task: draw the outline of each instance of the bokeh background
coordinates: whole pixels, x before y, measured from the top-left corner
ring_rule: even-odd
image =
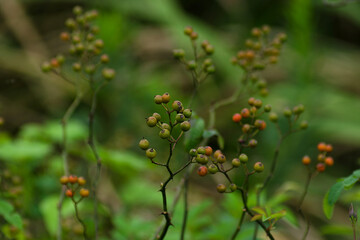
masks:
[[[279,221],[275,234],[278,239],[299,239],[305,223],[297,216],[295,204],[301,193],[306,179],[306,170],[300,162],[304,154],[316,156],[316,143],[323,141],[333,144],[335,165],[313,180],[303,207],[312,222],[309,239],[352,239],[351,226],[348,217],[348,208],[351,202],[359,208],[360,188],[356,185],[350,190],[342,193],[331,220],[326,218],[322,209],[323,196],[338,178],[347,176],[360,166],[360,3],[356,1],[340,4],[306,0],[276,1],[256,0],[109,0],[105,1],[41,0],[1,0],[0,8],[0,115],[4,121],[0,135],[0,165],[2,173],[10,171],[12,181],[0,193],[1,198],[9,199],[23,219],[25,229],[16,239],[55,239],[57,220],[56,205],[61,187],[57,180],[62,175],[60,119],[76,94],[71,86],[54,75],[41,73],[41,62],[67,50],[67,44],[60,41],[59,35],[64,29],[64,21],[72,15],[72,9],[76,4],[88,9],[96,8],[100,13],[96,23],[101,29],[99,36],[105,41],[104,52],[108,53],[117,76],[99,95],[96,119],[96,134],[105,166],[100,184],[99,194],[101,203],[101,239],[149,239],[155,232],[161,221],[161,197],[158,191],[159,183],[166,177],[165,172],[151,165],[136,144],[144,135],[158,148],[161,156],[166,156],[166,146],[157,136],[157,132],[147,127],[143,119],[159,109],[152,101],[154,95],[170,92],[173,97],[188,102],[193,89],[191,77],[183,66],[172,58],[172,48],[182,48],[191,53],[190,41],[183,34],[184,27],[190,25],[198,32],[201,40],[207,39],[215,46],[214,61],[217,70],[201,87],[193,106],[194,111],[206,120],[208,116],[208,107],[214,102],[230,95],[244,72],[230,64],[230,59],[241,49],[252,28],[266,24],[270,25],[275,33],[284,32],[289,36],[277,65],[269,67],[264,74],[269,86],[269,96],[263,99],[277,111],[302,103],[306,109],[303,118],[309,121],[309,128],[288,138],[281,147],[280,164],[267,195],[281,191],[286,198],[281,203],[294,217]],[[211,176],[200,178],[194,173],[190,179],[190,214],[186,239],[228,239],[236,224],[241,212],[240,196],[235,194],[220,195],[216,191],[216,184],[226,180]],[[89,98],[85,97],[70,123],[69,130],[71,160],[70,165],[71,172],[90,178],[94,175],[94,161],[86,144]],[[236,151],[236,127],[231,122],[231,115],[246,105],[244,101],[217,110],[217,128],[225,140],[225,152],[231,155]],[[268,129],[260,136],[258,149],[250,154],[251,158],[269,164],[278,138],[274,127],[268,122]],[[66,202],[64,229],[69,239],[82,239],[70,202]],[[169,232],[168,239],[179,239],[183,204],[180,200],[175,212],[174,225]],[[92,226],[92,201],[86,200],[81,211],[88,225]],[[237,239],[252,239],[253,224],[248,222]],[[0,231],[8,231],[8,223],[0,217]],[[180,163],[186,156],[180,146],[176,157]],[[169,187],[172,199],[179,179],[175,180]],[[260,175],[254,181],[254,185],[262,180]]]

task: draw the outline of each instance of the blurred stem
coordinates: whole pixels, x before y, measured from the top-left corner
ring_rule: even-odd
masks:
[[[185,234],[187,221],[188,215],[188,197],[189,179],[190,174],[192,169],[188,168],[184,176],[184,207],[183,220],[182,224],[181,235],[180,239],[183,240],[185,239]]]
[[[73,113],[80,103],[83,95],[81,91],[79,89],[75,98],[71,104],[66,111],[63,117],[61,122],[62,126],[62,135],[63,147],[62,154],[64,170],[64,174],[65,176],[69,176],[68,160],[67,143],[67,124]],[[66,187],[63,186],[61,191],[60,198],[60,199],[57,206],[58,210],[58,224],[57,235],[57,239],[60,240],[62,239],[62,209],[64,197],[65,195]]]
[[[310,183],[312,178],[314,174],[313,173],[307,165],[308,175],[304,189],[304,191],[302,195],[298,204],[298,210],[303,219],[306,221],[306,228],[302,238],[302,240],[305,240],[308,234],[310,227],[310,222],[308,218],[306,217],[302,211],[301,207],[307,194]]]
[[[233,234],[230,239],[233,240],[235,240],[237,236],[241,229],[241,227],[244,221],[245,215],[245,211],[243,211],[241,215],[240,221],[239,222],[236,228],[234,233]]]
[[[356,240],[356,227],[354,223],[352,223],[353,235],[353,239]]]
[[[83,229],[83,234],[84,240],[88,240],[87,233],[86,225],[85,225],[84,221],[80,218],[77,204],[82,200],[82,197],[79,201],[75,201],[73,197],[71,198],[74,204],[75,212],[76,217],[80,224],[82,225]]]

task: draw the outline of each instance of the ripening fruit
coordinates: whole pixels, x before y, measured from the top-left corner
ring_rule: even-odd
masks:
[[[181,130],[184,131],[188,131],[191,127],[191,125],[189,121],[185,121],[181,123],[180,126]]]
[[[162,129],[166,129],[171,130],[171,129],[170,125],[166,123],[162,123],[161,126]]]
[[[64,185],[68,183],[69,181],[68,177],[66,176],[62,176],[60,179],[60,183]]]
[[[210,55],[213,54],[214,50],[214,47],[212,45],[208,44],[205,48],[205,50],[206,54]]]
[[[166,104],[167,103],[170,101],[170,94],[166,92],[166,94],[165,92],[162,96],[162,102]]]
[[[242,118],[241,114],[237,113],[235,113],[232,117],[232,121],[236,123],[240,122]]]
[[[160,95],[156,95],[154,98],[154,102],[157,104],[161,104],[162,102],[162,96]]]
[[[150,159],[151,159],[155,158],[157,154],[155,149],[151,148],[150,148],[146,150],[146,156]]]
[[[209,45],[209,41],[208,40],[204,40],[201,44],[201,46],[205,51],[206,45],[207,47]]]
[[[302,163],[305,165],[309,165],[311,162],[311,161],[310,157],[306,155],[306,157],[305,155],[302,159]]]
[[[323,162],[324,162],[326,157],[325,154],[320,153],[319,155],[318,153],[318,161]]]
[[[214,153],[214,158],[217,159],[217,157],[221,154],[222,154],[221,150],[216,150]]]
[[[108,63],[109,61],[109,56],[107,54],[103,54],[100,58],[101,63]]]
[[[50,60],[50,64],[52,68],[58,68],[60,65],[59,61],[55,58],[53,58]]]
[[[278,115],[276,113],[272,112],[269,114],[269,120],[275,123],[276,122],[278,121]]]
[[[217,158],[217,161],[220,163],[225,163],[226,162],[226,158],[224,154],[219,154]]]
[[[189,61],[188,61],[187,65],[188,69],[192,70],[196,69],[197,65],[195,61],[193,60]]]
[[[185,55],[185,51],[182,49],[174,49],[173,52],[173,56],[177,59],[182,59]]]
[[[253,148],[257,146],[257,140],[256,139],[252,139],[250,140],[249,141],[249,146]]]
[[[199,148],[198,146],[197,153],[201,154],[205,154],[206,152],[206,148],[202,146],[200,146]]]
[[[81,64],[77,62],[73,63],[72,67],[75,72],[77,72],[81,71]]]
[[[243,118],[247,118],[250,117],[250,113],[249,109],[245,108],[241,110],[241,114]]]
[[[229,187],[232,192],[236,191],[237,189],[237,185],[233,183],[231,183]]]
[[[212,174],[214,174],[218,172],[218,169],[215,164],[212,164],[208,166],[208,171]]]
[[[263,121],[261,123],[261,127],[260,125],[259,130],[264,130],[266,127],[266,123],[267,122]]]
[[[183,108],[183,107],[181,102],[177,100],[172,103],[172,107],[175,111],[179,112],[184,109]]]
[[[73,184],[77,183],[78,177],[73,175],[71,175],[68,177],[69,183]]]
[[[254,102],[254,106],[257,108],[261,108],[262,105],[262,101],[260,99],[256,99]]]
[[[232,161],[232,166],[235,167],[239,167],[241,164],[240,160],[238,158],[234,158]]]
[[[79,194],[80,192],[80,196],[83,197],[88,197],[89,195],[89,190],[84,188],[81,188]]]
[[[191,149],[189,152],[190,156],[194,157],[197,156],[197,153],[196,149]]]
[[[317,149],[321,152],[325,152],[326,150],[326,144],[324,142],[320,142],[317,146]]]
[[[226,190],[226,186],[223,184],[218,184],[217,187],[217,191],[220,193],[224,193]]]
[[[192,40],[196,40],[198,37],[198,32],[197,34],[194,30],[190,35],[190,37]]]
[[[210,146],[206,146],[205,149],[205,155],[210,156],[211,156],[211,155],[213,151],[213,150]]]
[[[81,186],[86,184],[86,181],[83,177],[79,177],[77,183],[78,181],[79,186],[80,184]]]
[[[73,197],[74,194],[72,190],[68,189],[67,189],[65,193],[66,196],[69,197]]]
[[[241,155],[240,153],[239,160],[242,162],[240,163],[244,163],[244,164],[248,162],[248,156],[246,154],[242,153]]]
[[[102,71],[102,75],[106,80],[110,80],[114,78],[115,76],[115,70],[110,68],[104,68]]]
[[[328,166],[332,166],[334,163],[334,161],[332,157],[326,157],[325,160],[325,164]]]
[[[184,34],[190,36],[193,31],[193,28],[189,26],[187,26],[186,28],[185,26],[184,33]]]
[[[192,114],[192,110],[190,109],[185,109],[183,112],[183,113],[186,118],[190,118]]]
[[[244,124],[242,128],[243,133],[248,133],[250,131],[251,127],[249,124]]]
[[[70,36],[68,32],[62,32],[60,35],[60,39],[63,41],[67,41],[70,40]]]
[[[207,167],[205,166],[200,166],[197,171],[197,172],[199,176],[203,176],[207,175],[208,171]]]
[[[74,29],[76,27],[76,23],[74,19],[70,18],[66,20],[65,23],[66,27],[68,27],[70,29]]]
[[[208,157],[206,155],[202,154],[198,154],[196,158],[196,161],[200,164],[206,164],[208,161]]]
[[[333,151],[333,148],[331,144],[327,144],[326,147],[325,151],[328,152],[328,153]]]
[[[316,166],[316,170],[319,172],[324,172],[326,167],[324,163],[318,163]]]
[[[178,122],[182,122],[186,120],[184,119],[186,119],[184,115],[180,113],[178,113],[175,118],[175,120]]]
[[[284,116],[289,118],[290,116],[291,118],[292,112],[289,108],[285,108],[283,112]]]
[[[252,36],[256,37],[260,37],[262,34],[261,30],[258,28],[253,28],[251,32]]]
[[[157,121],[160,121],[161,119],[161,115],[158,113],[153,113],[153,115],[152,116],[156,118]]]
[[[157,119],[153,116],[149,116],[151,117],[148,117],[146,122],[149,127],[155,127],[157,123]]]
[[[159,136],[163,139],[166,139],[170,137],[170,131],[167,129],[163,129],[159,132]]]
[[[265,105],[264,108],[265,113],[266,112],[270,112],[271,110],[271,105]]]
[[[254,170],[259,173],[263,171],[264,170],[264,166],[263,163],[259,162],[258,162],[254,164]]]

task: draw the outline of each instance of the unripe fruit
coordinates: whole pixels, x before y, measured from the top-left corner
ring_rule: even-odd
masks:
[[[311,160],[309,156],[304,156],[302,159],[302,163],[305,165],[309,165],[311,162]]]
[[[72,190],[68,189],[67,189],[65,193],[66,196],[69,197],[73,197],[74,194]]]
[[[256,99],[254,102],[254,106],[257,108],[261,108],[262,105],[262,101],[260,99]]]
[[[245,108],[244,107],[241,111],[241,114],[243,118],[248,118],[250,116],[250,112],[249,109]]]
[[[318,161],[323,162],[324,162],[326,157],[325,154],[320,153],[318,156]]]
[[[68,177],[66,176],[62,176],[60,179],[60,183],[64,185],[68,183],[69,181]]]
[[[189,26],[187,26],[186,28],[185,26],[184,33],[184,34],[190,36],[193,31],[193,28]]]
[[[203,176],[207,175],[208,171],[207,167],[205,166],[200,166],[197,171],[197,172],[199,176]]]
[[[58,68],[60,65],[57,59],[56,58],[52,58],[50,61],[50,64],[52,68]]]
[[[115,76],[115,70],[110,68],[104,68],[102,71],[102,75],[106,80],[110,80],[114,78]]]
[[[95,34],[99,33],[100,30],[98,26],[92,26],[90,30],[91,30],[91,33]]]
[[[81,64],[77,62],[73,63],[72,67],[75,72],[77,72],[81,71]]]
[[[51,70],[51,66],[49,62],[44,62],[41,67],[42,71],[45,72],[49,72]]]
[[[76,15],[80,15],[83,11],[82,7],[78,6],[75,6],[73,9],[73,13]]]
[[[241,114],[237,113],[235,113],[232,117],[233,122],[237,123],[241,121],[242,117]]]
[[[255,101],[255,98],[254,97],[250,97],[248,100],[248,104],[251,106],[253,106]]]
[[[93,41],[95,37],[94,34],[90,33],[88,33],[86,37],[87,41],[91,42],[92,41]]]
[[[206,69],[205,69],[207,73],[214,73],[215,71],[215,66],[213,65],[208,66]]]
[[[326,157],[325,162],[326,165],[328,166],[332,166],[334,163],[334,161],[332,157]]]
[[[209,45],[209,41],[208,40],[204,40],[201,44],[201,46],[205,51],[206,45],[207,47]]]
[[[234,158],[232,161],[232,166],[235,167],[239,167],[241,164],[240,160],[238,158]]]
[[[194,157],[197,156],[197,153],[196,149],[191,149],[189,152],[190,156]]]
[[[180,49],[176,49],[174,50],[173,51],[173,56],[177,59],[182,59],[185,55],[185,54],[184,50]]]
[[[74,19],[70,18],[66,20],[65,23],[66,27],[68,27],[70,29],[74,29],[76,27],[76,23]]]
[[[205,155],[210,156],[211,156],[211,155],[213,151],[211,147],[210,146],[206,146],[205,149]]]
[[[202,146],[201,146],[197,148],[197,152],[200,154],[205,154],[206,152],[206,148]]]
[[[272,122],[277,122],[278,120],[278,115],[276,113],[272,112],[269,114],[269,120]]]
[[[85,68],[85,72],[89,74],[94,74],[95,73],[95,69],[96,69],[95,65],[91,64],[87,65]]]
[[[101,63],[108,63],[109,61],[109,56],[107,54],[103,54],[100,58]]]
[[[157,154],[155,149],[151,148],[150,148],[146,150],[146,156],[150,159],[151,159],[155,158]]]
[[[257,146],[257,140],[256,139],[252,139],[250,140],[249,141],[249,146],[253,148]]]
[[[81,188],[79,194],[80,192],[80,196],[83,197],[88,197],[89,195],[89,190],[84,188]]]
[[[162,123],[161,126],[162,129],[166,129],[171,130],[171,129],[170,125],[166,123]]]
[[[191,127],[191,125],[189,121],[185,121],[181,123],[180,126],[181,130],[185,132],[186,131],[188,131]]]
[[[303,130],[308,128],[308,122],[304,120],[304,122],[303,120],[300,124],[300,128],[303,129]]]
[[[292,112],[289,108],[285,108],[283,112],[284,116],[289,118],[290,116],[291,118]]]
[[[68,177],[69,183],[73,184],[77,183],[78,177],[73,175],[71,175]]]
[[[254,106],[250,108],[250,114],[251,112],[254,116],[256,114],[257,108]]]
[[[196,69],[197,65],[195,61],[193,60],[189,61],[188,60],[187,66],[189,70],[193,70]]]
[[[198,37],[198,32],[197,34],[194,30],[190,35],[190,37],[192,40],[196,40]]]
[[[203,63],[204,67],[208,67],[212,65],[213,65],[212,60],[210,58],[206,58],[208,59],[205,59]]]
[[[221,154],[217,157],[217,161],[220,163],[225,163],[226,162],[226,158],[225,155]]]
[[[156,95],[154,98],[154,102],[157,104],[161,104],[162,102],[162,96],[160,95]]]
[[[183,114],[180,113],[176,115],[175,119],[176,121],[181,123],[181,122],[185,121],[186,118],[185,117]]]
[[[167,103],[170,101],[170,94],[166,92],[166,94],[165,92],[162,96],[162,102],[166,104]]]
[[[221,154],[222,154],[221,150],[216,150],[214,153],[214,158],[217,159],[217,157]]]
[[[270,31],[271,30],[269,26],[268,25],[264,25],[263,27],[262,25],[262,30],[264,34],[268,34]]]
[[[155,127],[157,123],[157,119],[153,116],[149,116],[151,117],[148,117],[146,122],[149,127]]]
[[[86,181],[83,177],[79,177],[77,183],[78,181],[79,186],[80,184],[81,186],[86,184]]]
[[[159,132],[159,136],[163,139],[166,139],[170,137],[170,131],[167,129],[163,129]]]
[[[248,133],[250,131],[251,127],[249,124],[244,124],[242,128],[243,133]]]
[[[181,102],[177,100],[172,103],[172,107],[175,111],[180,112],[181,112],[182,109],[183,111],[183,107]]]
[[[254,170],[258,173],[262,172],[264,170],[264,166],[263,163],[259,162],[258,162],[254,164]]]
[[[208,157],[206,155],[202,154],[198,154],[196,158],[196,161],[200,164],[206,164],[208,161]]]
[[[233,183],[231,183],[229,187],[232,192],[236,191],[237,189],[237,185]]]
[[[242,162],[240,163],[244,163],[244,164],[248,162],[248,156],[246,154],[242,153],[241,155],[240,153],[239,160]]]
[[[99,39],[97,39],[94,44],[95,44],[95,47],[100,48],[100,49],[104,47],[104,43],[103,40]]]
[[[217,169],[216,165],[212,164],[210,166],[209,164],[208,171],[212,174],[214,174],[218,172],[218,167]]]
[[[324,172],[326,167],[324,163],[318,163],[316,166],[316,170],[319,172]]]
[[[160,121],[161,119],[161,115],[158,113],[153,113],[153,115],[152,116],[156,118],[157,121]]]
[[[149,141],[146,139],[144,138],[140,140],[139,143],[139,147],[144,150],[148,149],[149,147]]]
[[[261,30],[258,28],[253,28],[251,32],[252,36],[256,37],[260,37],[262,34]]]
[[[325,151],[328,152],[328,153],[333,151],[333,148],[331,144],[327,144],[326,147]]]
[[[190,109],[185,109],[183,112],[183,113],[186,118],[190,118],[192,114],[192,110]]]
[[[301,103],[300,105],[296,106],[293,108],[293,112],[298,115],[304,112],[304,107]]]
[[[85,50],[85,46],[81,43],[77,43],[75,46],[75,50],[77,53],[81,53]]]
[[[212,45],[208,44],[205,49],[206,54],[210,55],[213,54],[214,50],[214,47]]]
[[[226,186],[223,184],[218,184],[217,187],[217,191],[220,193],[224,193],[226,190]]]

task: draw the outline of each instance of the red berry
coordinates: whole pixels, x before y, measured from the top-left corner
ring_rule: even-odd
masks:
[[[318,163],[316,166],[316,170],[319,172],[324,172],[326,167],[324,163]]]
[[[237,123],[241,121],[242,117],[241,114],[237,113],[235,113],[232,117],[233,122]]]
[[[243,118],[247,118],[250,117],[250,113],[249,109],[245,108],[241,110],[241,114]]]
[[[309,165],[311,162],[311,160],[309,156],[304,156],[302,159],[302,163],[305,165]]]
[[[210,146],[206,146],[208,147],[205,147],[205,155],[210,156],[211,156],[211,155],[213,151],[211,147]]]
[[[74,194],[72,190],[68,189],[67,189],[65,193],[66,196],[69,197],[73,197],[73,193]]]
[[[326,157],[325,160],[325,164],[328,166],[332,166],[334,163],[334,161],[332,157]]]
[[[328,152],[332,152],[333,150],[333,148],[331,144],[327,144],[326,147],[325,151]]]
[[[317,146],[317,149],[321,152],[322,152],[326,151],[326,144],[324,142],[320,142]]]
[[[205,166],[200,166],[197,171],[197,172],[199,176],[203,176],[207,175],[208,171],[207,167]]]
[[[72,184],[73,184],[77,183],[78,179],[78,177],[73,175],[72,175],[68,177],[69,182]]]

